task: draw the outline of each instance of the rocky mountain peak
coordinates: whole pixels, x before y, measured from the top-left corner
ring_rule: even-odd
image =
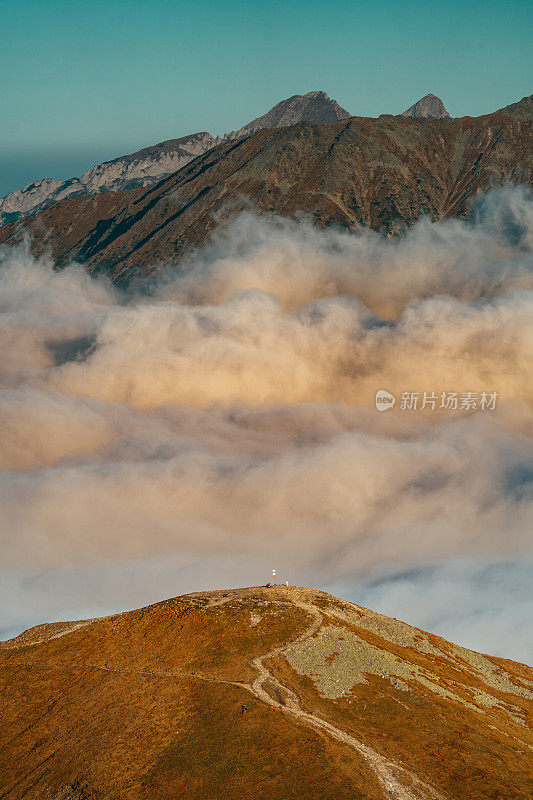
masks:
[[[451,118],[444,105],[441,99],[432,93],[426,95],[405,111],[403,112],[402,116],[409,116],[415,118],[450,120]]]
[[[267,128],[287,127],[304,121],[327,124],[331,124],[352,116],[349,112],[342,108],[336,101],[331,99],[323,90],[309,92],[303,95],[295,95],[278,103],[265,114],[249,123],[239,130],[227,135],[227,138],[241,138],[252,134],[262,129]]]

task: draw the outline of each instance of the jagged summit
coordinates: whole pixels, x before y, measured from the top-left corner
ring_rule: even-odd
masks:
[[[426,95],[405,111],[403,112],[402,116],[409,116],[415,118],[452,120],[446,109],[441,99],[431,93]]]
[[[351,114],[340,106],[336,101],[331,99],[324,91],[312,91],[302,95],[295,95],[278,103],[264,115],[255,119],[237,131],[228,134],[226,138],[239,138],[250,135],[264,128],[286,127],[304,121],[328,124],[332,124],[340,120],[350,118]]]

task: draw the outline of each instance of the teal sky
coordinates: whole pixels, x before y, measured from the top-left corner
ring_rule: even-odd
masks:
[[[452,116],[484,114],[532,93],[532,4],[523,0],[506,2],[442,0],[361,2],[353,1],[232,2],[159,0],[0,0],[2,28],[0,57],[0,195],[40,177],[70,177],[99,162],[165,139],[201,130],[220,133],[237,128],[292,94],[322,89],[353,114],[375,116],[385,112],[399,113],[429,91],[441,96]]]

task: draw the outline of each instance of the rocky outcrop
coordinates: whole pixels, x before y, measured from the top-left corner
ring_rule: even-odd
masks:
[[[175,172],[197,156],[203,154],[221,141],[205,131],[177,139],[170,140],[144,148],[139,151],[96,166],[84,174],[81,180],[86,187],[86,193],[96,193],[104,191],[112,191],[147,186],[166,176]]]
[[[216,137],[204,131],[177,139],[172,139],[98,165],[84,173],[81,177],[60,181],[48,178],[33,183],[20,190],[16,190],[0,199],[0,225],[13,221],[25,215],[35,213],[58,201],[79,195],[125,190],[152,185],[180,169],[196,157],[206,152],[222,142],[245,137],[262,129],[288,126],[303,121],[319,122],[329,124],[348,118],[350,114],[342,108],[323,91],[314,91],[304,95],[296,95],[277,104],[266,114],[254,120],[239,130],[227,134],[223,137]]]
[[[501,113],[518,118],[525,119],[530,119],[533,115],[533,95],[526,96],[517,102],[500,109]]]
[[[452,120],[446,109],[441,99],[433,94],[427,94],[404,112],[402,116],[427,119]]]
[[[0,224],[5,224],[15,220],[24,215],[34,213],[53,203],[69,197],[85,193],[86,189],[80,179],[74,178],[67,181],[61,181],[49,178],[31,183],[22,189],[17,189],[0,199]]]
[[[133,153],[98,165],[87,171],[79,178],[74,178],[64,181],[45,179],[33,183],[20,190],[15,190],[0,200],[0,225],[43,209],[55,202],[74,196],[129,189],[150,185],[175,172],[195,158],[213,147],[222,140],[206,132],[201,132],[177,139],[168,140]]]

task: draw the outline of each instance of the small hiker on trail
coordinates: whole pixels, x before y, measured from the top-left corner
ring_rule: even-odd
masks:
[[[247,713],[248,708],[247,705],[242,705],[241,713],[243,714]]]

